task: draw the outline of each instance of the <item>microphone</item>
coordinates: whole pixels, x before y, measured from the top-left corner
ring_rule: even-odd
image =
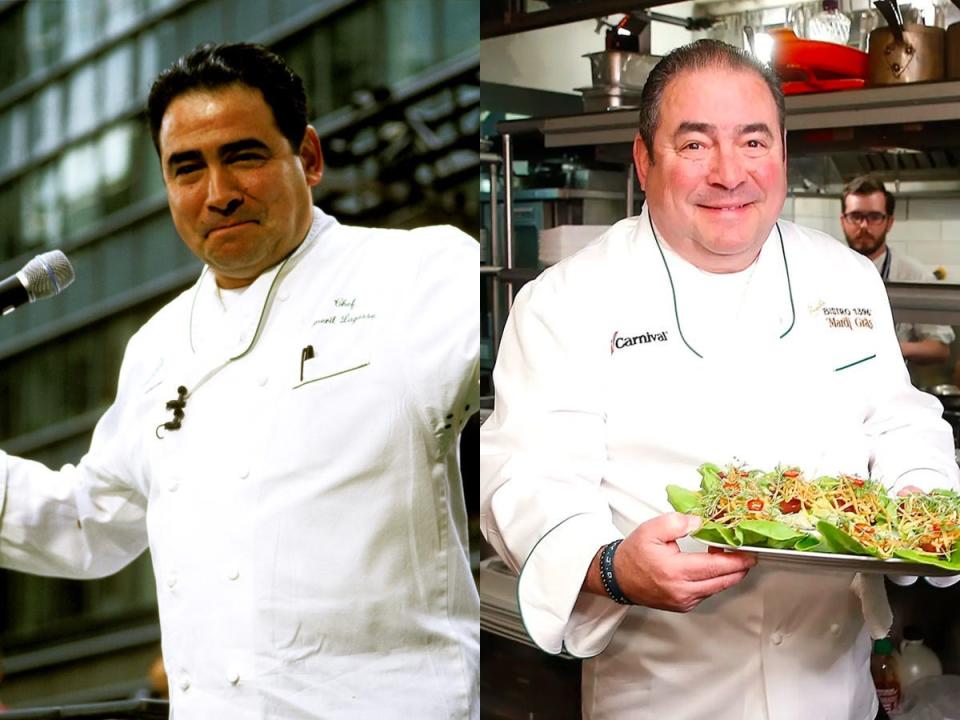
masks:
[[[72,283],[75,278],[74,269],[65,254],[59,250],[53,250],[37,256],[28,262],[20,271],[0,282],[0,314],[7,315],[21,305],[57,295]]]

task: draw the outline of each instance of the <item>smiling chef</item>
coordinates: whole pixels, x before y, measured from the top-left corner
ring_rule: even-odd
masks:
[[[755,468],[798,464],[810,474],[867,473],[903,493],[959,486],[951,432],[935,399],[912,388],[898,345],[883,284],[872,263],[823,233],[778,220],[786,195],[784,101],[776,79],[749,55],[717,41],[702,40],[673,51],[658,64],[645,84],[633,157],[646,198],[643,214],[617,223],[597,241],[522,288],[507,324],[495,371],[496,407],[481,433],[482,530],[504,560],[519,573],[518,602],[526,629],[542,650],[588,658],[583,665],[583,715],[593,720],[801,720],[873,720],[880,711],[869,671],[870,635],[884,635],[891,623],[881,576],[859,577],[849,571],[755,568],[752,554],[689,552],[703,546],[684,537],[697,528],[698,518],[667,512],[666,484],[698,488],[700,463],[739,460]]]
[[[479,718],[479,603],[466,548],[466,514],[458,461],[458,434],[478,403],[479,321],[476,273],[479,257],[477,241],[448,226],[402,231],[345,227],[313,206],[310,188],[321,181],[322,159],[317,133],[308,125],[304,84],[280,58],[259,45],[202,45],[161,74],[150,93],[148,109],[174,224],[185,243],[206,265],[196,284],[156,313],[130,340],[121,370],[117,398],[96,427],[91,448],[78,465],[54,472],[37,463],[0,454],[0,566],[28,572],[84,579],[114,573],[150,547],[155,572],[164,656],[175,720],[436,719]]]

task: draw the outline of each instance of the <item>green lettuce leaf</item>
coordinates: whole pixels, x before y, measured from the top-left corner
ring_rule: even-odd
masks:
[[[797,543],[809,536],[804,532],[777,521],[761,520],[748,520],[740,521],[737,527],[740,531],[744,544],[762,547],[795,549]]]
[[[882,555],[876,550],[867,548],[858,541],[842,530],[828,522],[820,520],[817,524],[817,529],[823,537],[824,541],[832,553],[866,555],[882,558]]]
[[[712,521],[707,521],[691,536],[704,541],[719,543],[735,547],[741,544],[735,536],[733,531],[729,528],[718,524]]]
[[[717,465],[710,463],[704,463],[697,469],[701,476],[701,488],[706,491],[713,490],[719,487],[721,483],[721,479],[719,475],[722,471]]]
[[[953,570],[960,572],[960,550],[955,550],[949,559],[944,559],[937,555],[920,551],[916,551],[905,549],[899,549],[894,552],[895,557],[908,561],[922,563],[946,569]]]
[[[701,496],[699,492],[692,491],[677,485],[669,485],[666,487],[668,499],[671,505],[677,512],[699,514]]]

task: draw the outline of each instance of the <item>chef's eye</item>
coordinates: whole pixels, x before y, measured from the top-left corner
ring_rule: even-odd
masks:
[[[185,164],[177,166],[174,171],[174,176],[181,176],[189,174],[199,170],[201,168],[200,164]]]
[[[262,154],[251,152],[243,152],[231,157],[231,162],[254,162],[264,160]]]
[[[685,150],[691,150],[695,151],[700,150],[704,147],[700,142],[693,141],[684,145],[682,149]]]

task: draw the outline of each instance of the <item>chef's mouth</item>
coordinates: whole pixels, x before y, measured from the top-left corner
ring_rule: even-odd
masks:
[[[735,204],[723,203],[725,204],[717,204],[701,203],[697,206],[711,210],[738,210],[743,209],[753,204],[754,204],[753,200],[745,203]]]
[[[240,221],[226,225],[217,226],[208,230],[206,234],[208,237],[212,234],[218,231],[223,230],[228,230],[236,227],[245,225],[250,224],[257,224],[257,221],[253,220],[249,220],[247,221]]]

